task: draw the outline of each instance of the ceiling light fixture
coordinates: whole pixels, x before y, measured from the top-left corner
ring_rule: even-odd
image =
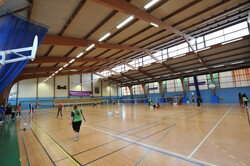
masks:
[[[91,44],[90,46],[86,48],[86,51],[88,51],[94,47],[95,45],[96,44]]]
[[[111,35],[111,33],[109,32],[106,34],[98,40],[100,42],[107,38],[107,37]]]
[[[77,58],[81,57],[83,54],[83,52],[79,53],[76,57]]]
[[[213,68],[217,68],[225,66],[223,65],[216,65],[218,66],[213,66]]]
[[[73,60],[69,61],[69,64],[74,62],[75,60],[76,59],[71,59]]]
[[[121,23],[117,26],[115,27],[118,29],[119,29],[126,24],[131,21],[134,17],[133,15],[131,16],[126,19]]]
[[[160,0],[153,0],[151,1],[144,6],[145,9],[148,9],[149,8],[159,1]]]
[[[245,62],[243,61],[237,61],[239,62],[234,62],[230,64],[232,65],[239,64]]]
[[[152,26],[159,27],[159,25],[152,22],[150,23]]]

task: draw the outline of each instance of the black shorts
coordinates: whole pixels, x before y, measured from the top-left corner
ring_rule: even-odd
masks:
[[[5,115],[10,115],[11,113],[12,112],[7,112],[6,110]]]
[[[79,132],[82,121],[77,121],[79,122],[72,122],[73,129],[75,132]]]

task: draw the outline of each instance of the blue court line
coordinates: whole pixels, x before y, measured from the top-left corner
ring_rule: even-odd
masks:
[[[152,147],[154,147],[159,144],[162,140],[174,127],[174,125],[160,140]],[[137,166],[149,153],[153,150],[150,150],[134,165]]]
[[[120,135],[120,134],[128,132],[139,128],[145,127],[145,126],[153,124],[158,122],[161,121],[168,119],[175,116],[179,115],[181,114],[177,114],[177,115],[170,116],[157,121],[152,122],[141,126],[139,126],[135,128],[130,129],[126,131],[116,134],[116,135]],[[180,113],[183,114],[185,113]]]
[[[22,138],[23,142],[26,156],[28,164],[30,166],[30,164],[27,152],[26,148],[23,137]]]
[[[129,141],[115,136],[112,136],[116,138],[132,144],[143,147],[150,150],[161,153],[166,155],[180,159],[194,164],[202,166],[206,166],[200,163],[195,162],[191,160],[186,159],[175,155],[160,151],[161,150],[154,149],[143,145],[137,144],[139,143]]]
[[[134,144],[131,143],[127,145],[112,152],[100,157],[89,162],[84,164],[84,166],[92,163],[103,158],[115,153],[132,145]],[[163,131],[176,125],[171,125],[173,126],[170,126],[166,128],[164,128],[164,129],[150,135],[144,138],[143,138],[140,140],[138,142],[146,139],[150,137]],[[111,136],[117,138],[118,141],[120,139],[118,138],[113,135]]]

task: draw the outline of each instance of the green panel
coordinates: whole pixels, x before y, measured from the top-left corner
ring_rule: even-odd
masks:
[[[20,161],[20,157],[18,139],[16,125],[16,124],[15,120],[11,120],[9,124],[8,123],[6,124],[5,122],[4,126],[0,129],[0,146],[1,162],[0,166],[19,166],[21,165]]]

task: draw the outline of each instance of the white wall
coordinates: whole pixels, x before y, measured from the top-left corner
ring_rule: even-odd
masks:
[[[81,87],[80,76],[79,74],[74,74],[76,75],[70,75],[70,91],[81,91]]]
[[[38,98],[43,97],[54,97],[54,77],[52,78],[47,81],[43,83],[43,81],[47,78],[39,78],[38,81]]]
[[[111,91],[111,96],[117,96],[118,95],[117,92],[117,86],[112,86],[110,87]]]
[[[109,93],[110,90],[109,83],[104,81],[102,83],[103,89],[102,87],[103,92],[103,96],[110,96],[110,91]]]
[[[28,80],[23,80],[19,82],[19,98],[36,98],[37,79],[26,79]]]
[[[37,96],[37,85],[38,87],[38,96],[39,98],[46,97],[54,97],[54,90],[55,92],[55,97],[68,97],[68,88],[73,91],[81,91],[81,87],[80,82],[81,77],[80,74],[76,74],[78,75],[71,75],[70,78],[70,86],[69,88],[68,81],[68,76],[57,76],[50,79],[44,83],[43,82],[44,78],[39,78],[38,81],[38,86],[37,83],[37,79],[31,79],[19,81],[19,93],[18,97],[21,98],[36,98]],[[98,76],[94,75],[93,76],[93,92],[94,96],[101,96],[101,94],[106,97],[111,95],[112,96],[117,97],[117,86],[114,86],[110,87],[108,82],[102,81],[102,84]],[[82,91],[91,91],[91,74],[82,74],[82,82],[85,83],[82,88]],[[64,89],[57,89],[57,85],[66,85],[67,89],[63,90]],[[17,84],[16,84],[11,88],[11,93],[17,91]],[[95,87],[99,87],[99,94],[95,93]],[[12,98],[16,98],[16,95],[13,95]],[[55,80],[55,87],[54,84],[54,78]]]
[[[68,87],[69,89],[68,84],[68,76],[57,76],[55,79],[55,87],[56,85],[55,90],[55,97],[68,97]],[[66,87],[66,89],[57,89],[57,85],[65,85]]]
[[[91,73],[86,73],[88,74],[82,74],[82,80],[83,86],[82,87],[82,91],[91,91]]]
[[[101,96],[101,80],[99,79],[100,77],[96,75],[93,75],[93,96]],[[99,88],[99,93],[95,93],[95,88]]]

